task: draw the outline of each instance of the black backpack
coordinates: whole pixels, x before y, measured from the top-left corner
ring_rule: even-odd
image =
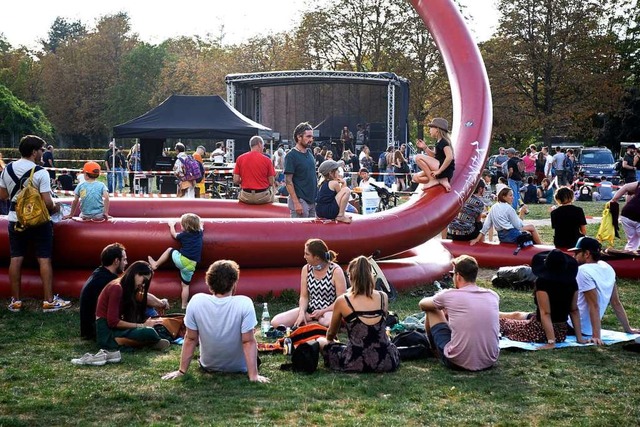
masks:
[[[413,360],[427,358],[433,356],[429,340],[426,334],[414,330],[410,331],[401,332],[392,339],[392,343],[397,347],[401,361],[409,360]]]

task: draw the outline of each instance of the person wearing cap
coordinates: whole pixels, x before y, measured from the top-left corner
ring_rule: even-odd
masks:
[[[430,132],[430,136],[436,140],[435,150],[431,150],[422,139],[418,139],[416,143],[417,148],[422,149],[425,154],[419,154],[415,156],[415,162],[421,170],[412,177],[413,182],[423,184],[423,191],[436,185],[442,185],[447,192],[451,191],[450,181],[453,176],[455,167],[454,156],[447,120],[440,118],[434,118],[428,125]]]
[[[631,251],[637,251],[640,247],[640,183],[636,182],[632,182],[624,185],[616,192],[611,200],[612,203],[616,203],[622,196],[626,196],[626,201],[620,213],[620,221],[624,230],[627,239],[627,243],[624,250]]]
[[[532,271],[536,278],[534,288],[534,303],[536,307],[536,312],[516,312],[500,313],[500,331],[503,336],[514,341],[544,343],[543,349],[554,348],[557,342],[564,342],[569,329],[567,319],[571,318],[573,322],[576,338],[579,343],[589,342],[582,337],[580,325],[580,315],[577,303],[578,287],[576,280],[578,265],[575,259],[559,250],[555,249],[548,252],[542,252],[535,255],[532,260]]]
[[[352,222],[351,217],[346,216],[345,213],[350,197],[351,192],[345,180],[339,174],[339,163],[333,160],[325,160],[318,169],[318,173],[322,176],[323,179],[320,184],[316,199],[316,214],[318,218],[334,220],[341,222],[348,223]]]
[[[70,219],[76,211],[79,204],[80,206],[80,217],[84,220],[99,220],[108,219],[109,203],[109,193],[106,185],[102,182],[97,180],[100,174],[100,166],[97,162],[89,161],[83,167],[83,173],[85,180],[76,187],[74,191],[75,196],[69,214],[64,216],[63,219]]]
[[[629,145],[626,149],[626,153],[623,159],[621,169],[622,167],[622,176],[626,183],[636,182],[637,180],[636,174],[635,157],[635,152],[636,148],[635,145]]]
[[[570,249],[579,265],[576,279],[578,286],[578,306],[580,314],[580,325],[583,334],[591,336],[591,341],[599,345],[603,344],[601,337],[601,320],[609,304],[610,304],[618,320],[626,333],[640,333],[640,329],[635,329],[630,326],[626,312],[620,300],[616,283],[615,271],[610,265],[600,259],[601,245],[597,240],[589,237],[582,237],[577,242],[576,246]],[[577,324],[570,320],[569,324],[575,329]]]
[[[491,368],[497,361],[499,354],[499,297],[494,291],[477,286],[476,280],[479,267],[474,257],[462,255],[452,260],[454,289],[446,289],[431,297],[423,298],[419,304],[420,309],[426,312],[425,329],[434,352],[446,367],[459,370],[477,371]]]
[[[239,197],[239,201],[245,203],[254,205],[261,204],[268,204],[274,202],[275,188],[275,177],[276,173],[273,165],[270,159],[263,154],[264,140],[259,136],[254,136],[249,140],[250,151],[239,156],[236,162],[233,173],[233,182],[237,185],[241,185],[241,191]]]
[[[287,190],[289,194],[288,206],[290,210],[292,218],[313,218],[316,216],[315,207],[315,201],[317,193],[317,177],[315,163],[315,159],[310,148],[314,140],[312,126],[307,122],[302,122],[294,129],[293,138],[295,145],[285,156],[285,181]]]

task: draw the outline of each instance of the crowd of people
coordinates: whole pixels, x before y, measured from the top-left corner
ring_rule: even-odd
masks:
[[[573,257],[557,250],[536,255],[532,262],[536,278],[534,293],[535,312],[499,312],[499,295],[476,284],[479,266],[474,258],[463,254],[452,261],[453,287],[421,300],[418,305],[425,314],[425,330],[434,353],[448,369],[476,371],[492,368],[499,357],[499,335],[515,340],[539,342],[550,348],[574,334],[577,342],[602,344],[600,321],[610,303],[625,332],[640,333],[631,327],[617,291],[614,269],[600,259],[601,244],[586,234],[584,211],[573,204],[575,194],[571,187],[570,154],[557,149],[555,157],[528,147],[529,162],[521,161],[514,149],[501,150],[495,164],[505,165],[506,181],[497,191],[497,202],[493,204],[490,179],[486,174],[447,231],[447,237],[476,244],[494,228],[501,242],[516,242],[523,233],[529,233],[534,243],[542,243],[536,228],[521,221],[529,209],[520,203],[522,180],[530,187],[538,173],[538,159],[545,158],[543,185],[548,178],[547,161],[552,165],[559,188],[552,194],[558,206],[550,213],[555,246],[573,253]],[[171,344],[158,334],[156,314],[171,307],[168,301],[148,292],[156,269],[171,259],[179,272],[182,308],[185,312],[186,332],[178,369],[162,377],[169,380],[187,374],[196,346],[200,346],[200,368],[205,372],[245,372],[251,381],[268,382],[268,378],[260,374],[254,330],[258,321],[252,300],[235,294],[241,268],[232,260],[218,260],[208,267],[205,279],[211,293],[191,295],[189,287],[203,250],[204,232],[199,216],[186,212],[180,219],[179,233],[174,222],[169,222],[169,232],[181,248],[168,247],[157,259],[138,260],[129,265],[125,248],[117,243],[106,246],[101,255],[101,263],[82,288],[80,299],[81,337],[95,340],[102,352],[75,360],[81,364],[99,360],[120,360],[119,350],[146,347],[163,350]],[[383,328],[390,309],[386,294],[376,291],[371,266],[364,256],[350,260],[346,275],[336,260],[338,256],[322,239],[314,238],[304,242],[304,264],[300,278],[299,305],[272,318],[273,327],[297,327],[314,321],[328,328],[326,336],[318,341],[327,368],[348,372],[392,372],[400,366],[399,352]],[[273,200],[277,174],[275,165],[282,166],[292,218],[317,216],[347,223],[352,221],[346,214],[351,189],[338,169],[347,166],[327,157],[319,163],[312,149],[313,129],[309,123],[300,123],[293,132],[295,145],[288,153],[280,152],[270,160],[263,155],[264,141],[258,136],[250,140],[251,151],[239,157],[234,170],[234,180],[242,187],[241,203],[269,203]],[[17,215],[11,208],[8,215],[9,226],[11,302],[8,307],[12,312],[21,312],[21,269],[28,244],[34,244],[43,286],[43,312],[68,309],[72,304],[52,294],[52,254],[53,228],[50,221],[23,231],[16,230]],[[53,214],[60,207],[51,199],[51,176],[40,164],[49,150],[44,140],[31,134],[20,141],[21,159],[4,166],[0,179],[0,199],[14,201],[21,182],[31,173],[44,205]],[[433,150],[421,139],[416,144],[423,152],[415,157],[420,171],[411,178],[425,189],[439,185],[450,192],[455,164],[447,120],[436,118],[428,124],[435,145]],[[81,219],[108,219],[109,189],[96,179],[102,169],[96,162],[87,162],[83,169],[84,180],[76,189],[70,218],[79,207]],[[628,197],[620,216],[629,240],[628,250],[637,250],[640,243],[640,184],[633,182],[622,186],[611,198],[612,202]],[[391,149],[384,158],[403,169],[405,160]],[[372,185],[368,167],[357,167],[362,185]],[[343,344],[336,340],[342,326],[346,327],[347,340]],[[177,143],[178,163],[186,148]],[[352,160],[349,147],[345,145],[346,160]],[[371,158],[365,145],[361,159]],[[114,160],[106,169],[120,167]]]

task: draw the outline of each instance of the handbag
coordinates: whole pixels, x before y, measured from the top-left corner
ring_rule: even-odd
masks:
[[[179,338],[183,338],[186,333],[186,327],[184,323],[184,314],[168,314],[164,316],[153,317],[156,319],[160,319],[163,324],[154,326],[154,329],[161,335],[168,334],[172,340]]]

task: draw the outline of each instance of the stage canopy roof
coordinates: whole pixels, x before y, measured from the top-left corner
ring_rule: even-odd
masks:
[[[155,108],[140,116],[125,123],[113,127],[113,138],[139,138],[154,139],[177,138],[204,139],[247,139],[252,136],[259,135],[267,137],[271,136],[271,129],[251,120],[239,112],[219,96],[198,96],[172,95]]]

